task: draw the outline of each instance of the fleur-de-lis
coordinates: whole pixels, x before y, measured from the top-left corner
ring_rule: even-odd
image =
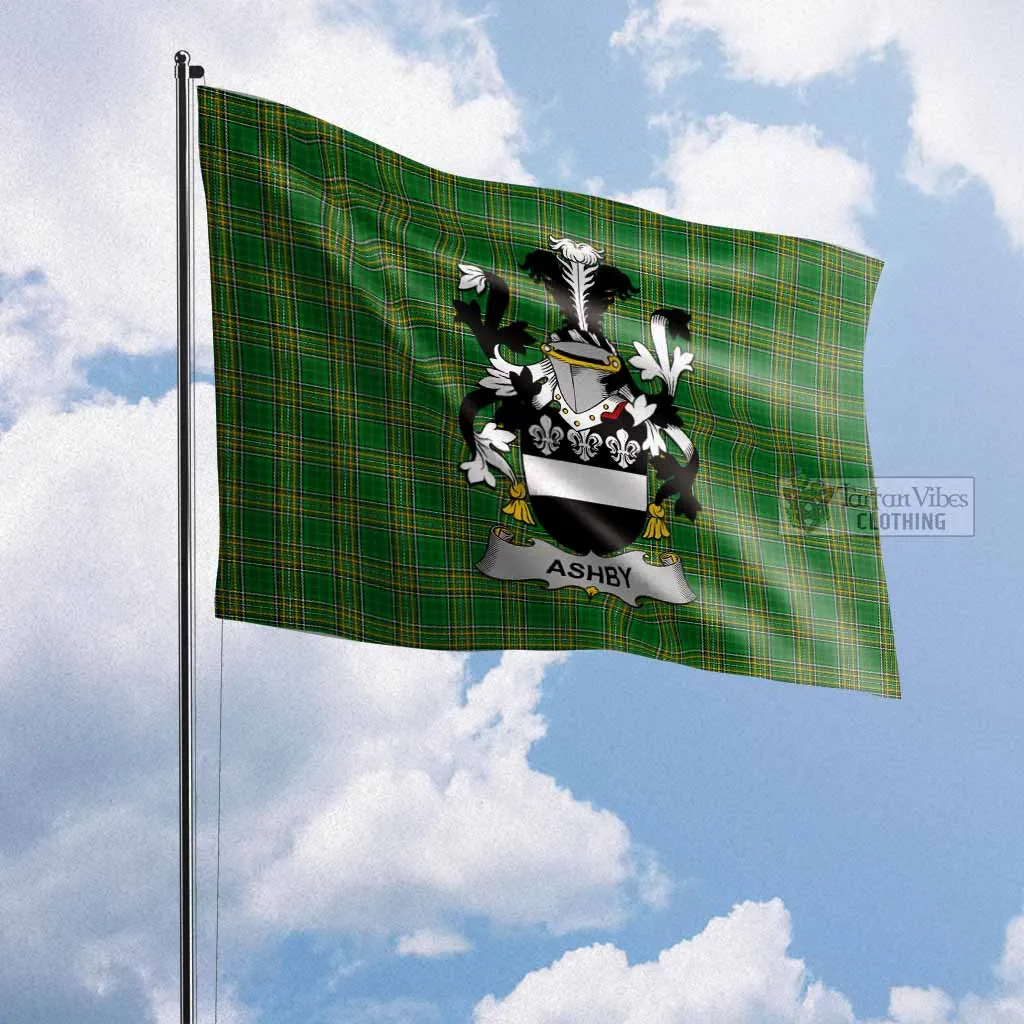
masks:
[[[626,469],[635,462],[640,450],[640,446],[636,440],[629,439],[626,429],[619,429],[615,434],[607,437],[605,443],[614,460],[621,468]]]
[[[581,432],[574,429],[570,429],[567,436],[575,455],[584,463],[589,462],[601,448],[601,439],[595,434],[588,431]]]
[[[535,445],[543,455],[548,456],[558,449],[565,434],[559,426],[553,426],[549,416],[545,415],[540,418],[540,424],[529,427],[529,433]]]

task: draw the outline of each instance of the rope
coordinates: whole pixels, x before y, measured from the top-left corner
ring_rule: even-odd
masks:
[[[189,224],[192,237],[190,248],[189,285],[189,323],[188,380],[184,383],[190,390],[193,399],[190,403],[190,465],[191,543],[189,555],[191,619],[190,644],[192,679],[194,685],[197,665],[197,615],[198,518],[196,504],[198,472],[197,414],[193,384],[196,372],[196,314],[195,297],[196,263],[194,236],[196,201],[196,147],[193,134],[190,139],[188,177],[189,199]],[[222,760],[224,661],[224,620],[220,621],[218,707],[216,839],[213,1007],[214,1024],[219,1020],[220,904],[222,799]],[[192,134],[194,122],[196,79],[188,78],[189,129]],[[198,906],[197,893],[193,891],[193,905]]]
[[[224,667],[224,619],[220,619],[220,666],[218,720],[217,777],[217,817],[216,840],[215,905],[215,918],[214,941],[215,946],[214,965],[214,1024],[218,1022],[219,994],[219,960],[220,948],[219,941],[221,860],[222,758]]]
[[[186,85],[188,114],[185,121],[186,141],[189,152],[187,175],[189,211],[189,253],[188,284],[189,306],[187,313],[189,323],[188,376],[182,384],[189,391],[189,458],[188,501],[191,512],[189,558],[189,588],[190,620],[189,627],[190,677],[188,682],[192,704],[191,717],[193,725],[193,736],[190,804],[192,809],[191,831],[192,865],[196,864],[196,822],[195,733],[195,695],[197,642],[196,575],[197,559],[196,472],[196,418],[193,386],[195,362],[195,249],[194,242],[195,188],[195,157],[192,142],[194,130],[195,88],[193,80],[189,78]],[[193,869],[191,891],[192,907],[198,909],[198,873]],[[196,1007],[197,979],[193,965],[191,999],[193,1008]]]

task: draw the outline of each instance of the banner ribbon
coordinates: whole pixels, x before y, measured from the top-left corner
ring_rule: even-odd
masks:
[[[697,599],[686,581],[679,558],[674,554],[661,555],[659,563],[648,562],[643,552],[635,550],[612,556],[569,553],[541,539],[531,539],[525,544],[517,544],[509,531],[497,525],[490,532],[487,549],[476,567],[491,578],[516,581],[533,580],[547,581],[550,590],[572,585],[586,590],[592,595],[597,592],[608,593],[636,608],[639,598],[647,597],[672,604],[687,604]]]

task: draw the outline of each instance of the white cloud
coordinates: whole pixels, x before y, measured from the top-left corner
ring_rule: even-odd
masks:
[[[828,72],[849,70],[864,53],[878,55],[891,37],[891,23],[887,13],[896,4],[875,0],[786,0],[768,5],[758,0],[656,0],[651,7],[634,5],[622,29],[612,35],[612,42],[647,60],[656,84],[663,89],[672,78],[698,68],[690,53],[694,36],[705,33],[717,34],[734,75],[775,84],[797,84]]]
[[[58,403],[86,390],[86,382],[82,373],[74,364],[74,352],[66,333],[64,305],[42,273],[29,271],[15,278],[6,278],[0,273],[0,429],[14,420],[26,409],[37,404]]]
[[[4,823],[0,844],[0,1001],[12,1020],[141,1021],[169,1019],[176,1003],[177,885],[174,600],[173,401],[86,407],[67,414],[33,409],[0,437],[0,571],[7,582],[0,596],[4,641],[0,646],[0,818]],[[229,996],[225,1000],[225,1020],[241,1020]]]
[[[879,56],[889,47],[899,52],[910,74],[915,99],[908,117],[913,139],[907,159],[908,178],[929,194],[947,192],[970,180],[978,180],[989,189],[998,215],[1016,246],[1024,246],[1024,181],[1019,173],[1024,135],[1024,81],[1019,72],[1019,57],[1024,47],[1024,23],[1017,0],[834,0],[775,0],[770,4],[749,0],[657,0],[651,5],[634,7],[622,28],[611,41],[641,56],[652,84],[663,89],[674,76],[693,70],[692,48],[696,35],[712,32],[720,42],[733,75],[766,84],[796,86],[825,74],[848,74],[860,59]]]
[[[851,1001],[813,976],[803,961],[790,956],[791,928],[790,915],[779,898],[767,902],[738,904],[727,916],[712,919],[701,933],[660,952],[657,960],[629,965],[625,952],[607,943],[569,951],[549,967],[530,972],[501,1000],[489,994],[475,1006],[474,1024],[570,1024],[582,1020],[596,1024],[857,1024]],[[996,971],[1000,989],[991,997],[969,995],[958,1002],[940,989],[901,987],[892,989],[887,1020],[863,1024],[1021,1024],[1024,1020],[1024,980],[1019,969],[1024,950],[1024,918],[1016,917],[1008,927],[1004,955]]]
[[[938,989],[932,988],[925,989],[905,987],[894,987],[890,993],[889,1016],[895,1024],[947,1024],[950,1015],[954,1009],[954,1003],[946,993]]]
[[[570,951],[550,967],[530,973],[501,1001],[489,995],[475,1007],[476,1024],[559,1024],[585,1020],[590,1024],[676,1024],[686,1021],[722,1024],[800,1021],[804,1024],[837,1024],[854,1020],[847,1000],[809,979],[803,962],[787,956],[790,934],[789,915],[779,899],[766,903],[744,903],[733,908],[728,917],[712,919],[701,934],[663,951],[655,961],[630,965],[624,952],[607,943]]]
[[[134,1021],[174,1018],[177,920],[174,443],[174,393],[155,403],[87,405],[62,413],[33,408],[0,437],[0,578],[10,582],[0,590],[0,780],[0,1000],[16,1019]],[[615,815],[581,801],[528,763],[528,753],[546,727],[537,711],[541,682],[558,655],[513,653],[480,679],[467,678],[465,655],[353,644],[303,633],[229,623],[226,628],[221,933],[224,952],[239,951],[297,928],[376,935],[423,950],[466,914],[503,925],[541,926],[554,931],[617,920],[635,901],[657,896],[660,874]],[[202,460],[199,464],[199,821],[201,943],[210,950],[218,628],[211,610],[216,527],[211,388],[197,388]],[[227,1019],[244,1017],[228,988]]]
[[[529,178],[518,156],[523,140],[519,108],[501,76],[492,46],[478,21],[457,14],[450,3],[354,3],[330,8],[314,0],[277,3],[261,0],[229,5],[204,0],[191,4],[92,0],[63,7],[58,18],[46,4],[14,4],[4,14],[0,43],[0,63],[11,71],[0,101],[5,144],[0,148],[0,271],[18,277],[31,269],[45,272],[63,320],[60,357],[35,364],[33,388],[48,373],[50,391],[59,390],[71,361],[112,348],[134,354],[170,348],[174,334],[174,116],[173,53],[183,45],[192,45],[196,62],[205,65],[210,84],[275,98],[343,125],[426,162],[464,173],[522,181]],[[0,324],[0,352],[23,345]],[[14,357],[6,355],[2,369],[8,385]],[[29,388],[28,374],[19,372],[15,390]]]
[[[668,187],[645,188],[617,198],[679,217],[699,222],[801,236],[837,243],[863,252],[868,249],[857,219],[871,211],[873,180],[870,169],[839,148],[824,144],[818,131],[809,125],[764,127],[723,115],[677,130],[669,124],[669,153],[657,168]]]
[[[352,753],[347,766],[336,764],[330,785],[318,791],[316,805],[303,804],[299,819],[288,825],[286,850],[264,839],[252,869],[248,903],[252,916],[279,928],[317,929],[366,928],[387,932],[425,927],[453,912],[485,916],[504,925],[544,924],[554,931],[618,923],[622,915],[621,888],[640,883],[627,829],[614,815],[577,801],[549,777],[531,770],[526,759],[530,746],[544,734],[544,724],[535,711],[541,679],[551,655],[512,654],[467,691],[465,705],[458,703],[459,677],[452,674],[431,686],[409,664],[409,684],[434,695],[417,716],[403,715],[397,721],[378,718],[354,733],[351,708],[344,716],[322,706],[324,733],[310,738],[322,757],[330,759],[331,727],[347,720]],[[263,817],[282,823],[288,813],[267,800],[253,829],[264,832]],[[373,689],[376,672],[369,672],[357,689]],[[295,812],[292,794],[285,792],[283,800]],[[250,831],[248,822],[233,826]]]
[[[1003,955],[996,970],[997,975],[1001,982],[1009,987],[1024,990],[1024,914],[1013,920],[1007,929]]]
[[[401,956],[414,956],[428,958],[447,956],[467,952],[472,948],[467,939],[459,933],[441,929],[424,928],[410,934],[401,936],[396,944],[396,952]]]

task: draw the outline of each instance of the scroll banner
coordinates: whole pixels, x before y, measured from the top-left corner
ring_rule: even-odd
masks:
[[[612,594],[635,608],[639,598],[647,597],[673,604],[691,603],[697,599],[684,577],[681,561],[673,554],[662,555],[660,565],[647,562],[642,551],[634,550],[610,557],[591,554],[582,555],[566,552],[543,540],[533,539],[525,544],[514,543],[511,533],[499,526],[492,529],[485,554],[477,564],[479,570],[492,578],[517,581],[530,580],[546,581],[551,590],[573,585],[593,593],[600,592]]]

